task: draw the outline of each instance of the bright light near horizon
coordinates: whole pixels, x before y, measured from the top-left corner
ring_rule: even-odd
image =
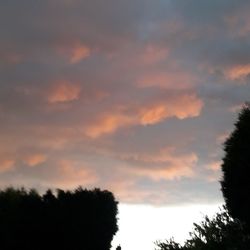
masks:
[[[189,232],[192,231],[194,222],[199,222],[203,219],[205,215],[212,216],[218,211],[222,204],[202,205],[177,206],[163,207],[157,207],[146,205],[133,205],[119,204],[119,230],[112,243],[113,247],[112,250],[116,249],[117,245],[121,244],[122,250],[135,250],[139,249],[148,250],[154,250],[155,246],[154,242],[157,240],[164,240],[174,236],[175,241],[182,242],[189,237]]]

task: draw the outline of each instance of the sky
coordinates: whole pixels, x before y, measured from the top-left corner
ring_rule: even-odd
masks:
[[[209,212],[208,206],[217,206],[223,202],[219,181],[221,177],[220,165],[223,154],[223,143],[232,130],[242,104],[250,99],[250,2],[243,0],[104,0],[11,0],[0,1],[0,187],[13,186],[35,187],[42,192],[49,188],[73,189],[80,185],[87,188],[98,187],[112,191],[121,205],[120,222],[124,222],[126,218],[132,218],[137,209],[151,215],[164,208],[170,213],[172,208],[187,209],[192,205]],[[162,225],[161,230],[167,232],[169,227]]]
[[[116,246],[120,245],[122,249],[131,250],[141,249],[152,250],[156,248],[155,242],[164,242],[172,236],[176,242],[183,244],[185,240],[190,238],[189,234],[194,229],[193,222],[199,223],[203,220],[205,215],[211,217],[212,219],[216,212],[220,211],[221,206],[215,205],[216,204],[202,205],[174,206],[166,207],[168,206],[155,207],[151,205],[132,205],[122,204],[119,208],[119,230],[112,243],[113,247],[112,250],[116,250]]]

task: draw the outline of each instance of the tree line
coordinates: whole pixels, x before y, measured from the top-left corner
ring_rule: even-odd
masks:
[[[112,239],[118,229],[116,216],[118,211],[117,205],[118,203],[111,192],[107,191],[102,191],[98,189],[90,190],[79,188],[73,191],[67,191],[59,190],[54,194],[50,189],[43,195],[38,194],[37,190],[31,190],[8,188],[0,192],[0,249],[3,250],[53,250],[59,249],[72,250],[106,250],[110,249]]]

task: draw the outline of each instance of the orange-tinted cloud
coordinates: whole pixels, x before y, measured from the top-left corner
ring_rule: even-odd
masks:
[[[77,63],[86,58],[90,56],[91,51],[90,50],[87,46],[83,45],[78,45],[73,48],[72,47],[70,58],[70,63],[75,64],[73,63]]]
[[[0,173],[3,173],[13,170],[15,163],[15,161],[10,159],[4,159],[0,161]]]
[[[62,82],[60,83],[59,83],[54,86],[49,94],[48,99],[49,103],[57,103],[73,101],[79,99],[80,94],[81,90],[80,86],[67,82]]]
[[[164,179],[171,180],[175,179],[179,179],[183,177],[194,177],[194,168],[198,160],[198,156],[194,153],[184,154],[178,154],[175,148],[170,147],[166,147],[155,153],[141,154],[133,154],[123,155],[123,158],[129,160],[133,160],[139,163],[140,165],[145,163],[149,163],[154,166],[148,167],[138,167],[130,168],[129,171],[137,176],[141,176],[149,178],[155,181],[158,181]]]
[[[192,168],[189,166],[182,166],[178,167],[174,166],[169,166],[171,167],[163,167],[147,168],[139,169],[141,170],[135,169],[137,170],[132,172],[138,176],[141,176],[146,177],[150,179],[155,181],[164,180],[171,180],[180,179],[183,177],[192,177],[194,176],[194,172]]]
[[[219,135],[216,139],[217,144],[221,145],[225,142],[228,137],[229,137],[230,133],[231,132],[227,131]]]
[[[58,46],[58,48],[57,50],[59,54],[65,57],[66,57],[70,64],[74,64],[78,63],[87,58],[91,55],[91,49],[86,45],[82,43],[78,42],[71,44],[67,44],[63,46]]]
[[[40,164],[45,162],[47,158],[47,156],[43,154],[32,154],[34,155],[27,156],[24,161],[28,166],[33,167],[34,167]]]
[[[156,103],[146,104],[145,107],[135,106],[129,106],[122,109],[109,114],[109,113],[102,115],[84,129],[84,133],[88,136],[92,138],[96,138],[105,134],[110,134],[116,131],[120,128],[123,127],[139,125],[152,125],[160,122],[168,118],[175,117],[179,119],[184,119],[190,117],[195,117],[199,115],[203,106],[203,102],[197,97],[193,94],[186,94],[178,96],[169,98],[168,100],[160,101],[156,101]]]
[[[228,79],[233,80],[244,80],[250,73],[250,64],[243,64],[241,65],[236,65],[224,71],[225,74]]]
[[[91,169],[90,167],[87,167],[82,164],[82,162],[80,162],[72,160],[61,160],[58,165],[59,169],[58,171],[58,175],[55,180],[54,183],[62,188],[66,188],[66,189],[70,188],[74,188],[78,186],[85,185],[90,185],[95,183],[99,180],[98,179],[96,175]]]
[[[153,195],[151,191],[152,190],[140,189],[137,187],[135,182],[132,183],[128,182],[128,183],[121,181],[120,183],[116,182],[114,183],[110,183],[110,185],[107,185],[107,189],[110,190],[115,193],[117,198],[125,203],[130,203],[134,204],[139,203],[143,203],[143,201],[147,201],[150,200],[154,204],[156,205],[156,202],[152,201],[152,198]],[[159,193],[157,193],[156,196],[158,197]]]
[[[92,138],[96,138],[104,134],[109,134],[114,132],[120,127],[127,126],[133,122],[133,118],[130,117],[122,114],[107,114],[97,119],[97,121],[96,122],[87,127],[84,131],[86,135]]]
[[[207,168],[211,170],[216,172],[220,170],[221,168],[221,166],[222,162],[220,161],[217,161],[213,162],[208,165],[207,164]]]
[[[221,169],[222,161],[214,161],[210,163],[211,164],[206,165],[206,168],[211,171],[205,176],[205,179],[209,182],[216,182],[218,183],[221,178]]]
[[[145,125],[154,124],[159,122],[165,119],[168,115],[166,106],[163,104],[161,105],[157,105],[153,107],[142,112],[143,113],[141,117],[141,124]]]
[[[195,117],[199,115],[203,106],[203,102],[193,94],[190,95],[186,94],[188,95],[183,95],[179,97],[171,99],[161,103],[161,102],[154,104],[147,108],[143,108],[140,113],[140,123],[143,125],[148,125],[157,123],[167,118],[172,117],[176,117],[180,119],[184,119],[190,117]]]

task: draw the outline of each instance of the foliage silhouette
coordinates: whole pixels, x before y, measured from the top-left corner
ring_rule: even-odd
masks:
[[[118,229],[116,216],[118,211],[117,206],[118,203],[111,192],[106,191],[102,191],[98,189],[90,190],[79,188],[73,191],[68,191],[58,190],[55,196],[50,189],[43,196],[39,195],[36,190],[31,190],[8,188],[0,192],[0,250],[15,250],[19,249],[28,250],[34,249],[41,250],[59,249],[72,250],[106,250],[110,249],[112,239]]]
[[[226,141],[224,145],[225,156],[224,157],[222,166],[223,178],[221,182],[221,186],[226,205],[228,209],[230,214],[233,218],[237,218],[242,221],[245,225],[248,232],[250,232],[250,164],[250,105],[248,102],[242,109],[240,113],[237,121],[234,130]]]
[[[210,219],[206,216],[203,221],[199,224],[194,223],[194,230],[190,234],[190,239],[186,240],[183,245],[176,242],[171,238],[171,239],[164,242],[156,242],[157,249],[160,250],[250,250],[250,243],[249,238],[244,232],[240,221],[232,219],[228,213],[228,212],[225,208],[218,213],[214,218]]]

